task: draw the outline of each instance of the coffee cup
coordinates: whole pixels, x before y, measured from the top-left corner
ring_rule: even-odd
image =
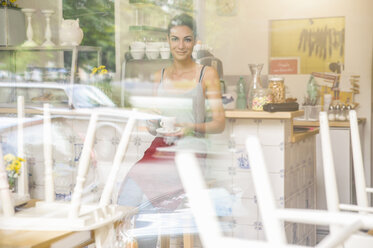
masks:
[[[163,117],[160,122],[161,127],[165,130],[163,131],[169,132],[173,131],[175,129],[175,125],[176,119],[175,117]]]

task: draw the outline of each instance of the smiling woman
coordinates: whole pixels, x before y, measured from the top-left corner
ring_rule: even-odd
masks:
[[[123,205],[138,206],[144,204],[150,207],[150,209],[139,209],[140,214],[145,211],[162,211],[161,210],[172,211],[180,207],[183,190],[175,165],[174,156],[175,149],[186,149],[196,151],[202,154],[200,158],[203,162],[207,149],[207,143],[204,138],[207,133],[218,133],[224,130],[225,124],[225,114],[222,106],[218,73],[214,68],[198,64],[193,60],[192,55],[193,48],[196,42],[196,25],[194,19],[186,13],[173,17],[169,25],[167,38],[173,58],[172,64],[155,73],[154,79],[154,93],[158,98],[151,103],[163,117],[160,123],[161,127],[154,128],[158,135],[153,141],[150,147],[146,150],[142,159],[129,172],[120,190],[119,204]],[[139,248],[156,247],[156,237],[139,238]],[[207,120],[206,108],[208,104],[212,114],[211,120]],[[171,129],[164,123],[167,119],[172,119]],[[136,226],[145,225],[137,221]],[[130,193],[133,197],[129,198]]]

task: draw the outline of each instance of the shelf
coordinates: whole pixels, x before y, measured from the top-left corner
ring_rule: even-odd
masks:
[[[311,129],[304,132],[295,132],[293,131],[291,138],[291,142],[294,143],[298,142],[314,135],[315,135],[319,133],[319,128],[313,128],[315,129]]]
[[[62,46],[44,47],[40,46],[32,47],[12,46],[9,46],[5,47],[0,47],[0,50],[3,51],[70,51],[74,49],[76,49],[79,51],[85,51],[90,52],[92,51],[99,52],[101,51],[101,47],[87,46]]]
[[[155,27],[149,26],[130,26],[129,29],[131,31],[149,31],[156,32],[167,33],[167,29]]]
[[[12,53],[13,60],[11,65],[14,65],[14,72],[16,72],[16,54],[19,52],[47,52],[51,51],[55,52],[62,51],[62,52],[67,51],[71,51],[72,53],[71,65],[70,78],[70,84],[74,84],[75,80],[75,76],[78,63],[78,52],[97,52],[97,66],[101,65],[102,60],[101,59],[102,48],[93,46],[57,46],[49,47],[37,46],[33,47],[11,46],[6,46],[4,47],[0,47],[0,51],[8,51]]]
[[[187,12],[192,13],[196,12],[191,8],[185,6],[181,6],[176,4],[171,4],[165,3],[161,1],[157,0],[129,0],[130,5],[131,4],[142,5],[156,6],[162,8],[169,8],[175,10]]]

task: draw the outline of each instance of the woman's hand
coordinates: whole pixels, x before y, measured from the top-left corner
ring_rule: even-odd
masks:
[[[146,126],[149,133],[155,136],[157,135],[156,128],[157,130],[160,126],[159,123],[159,119],[153,119],[151,120],[146,120]]]
[[[195,132],[194,129],[194,124],[188,123],[183,123],[179,124],[176,124],[175,126],[180,128],[180,131],[176,132],[173,132],[165,134],[162,136],[169,137],[181,138],[185,136],[193,136]]]

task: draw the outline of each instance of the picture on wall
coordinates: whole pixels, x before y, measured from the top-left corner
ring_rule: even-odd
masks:
[[[345,17],[331,17],[329,18],[313,18],[285,20],[270,20],[270,57],[269,62],[270,68],[270,74],[308,74],[314,72],[329,72],[340,73],[344,65],[345,33]],[[289,58],[296,58],[299,70],[291,69],[296,66],[293,64],[286,64]]]

